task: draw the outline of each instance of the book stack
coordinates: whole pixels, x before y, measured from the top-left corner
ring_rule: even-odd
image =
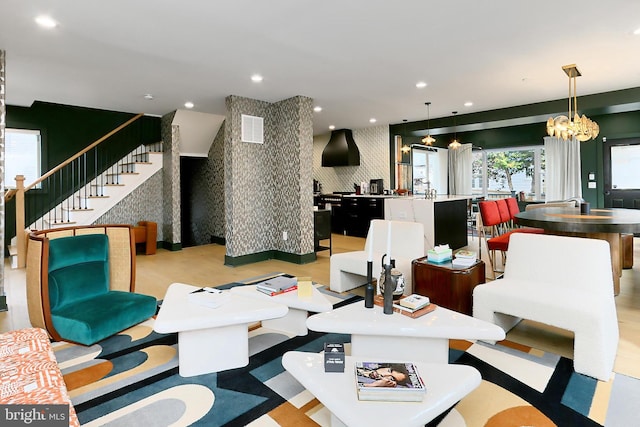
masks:
[[[399,302],[403,299],[396,301],[395,300],[392,306],[393,313],[397,313],[413,318],[417,318],[422,316],[433,311],[437,308],[437,305],[430,302],[415,309],[404,306]],[[378,306],[384,307],[384,298],[381,294],[374,295],[374,304]],[[410,298],[416,294],[412,294],[412,295],[404,298]],[[419,297],[425,298],[429,298],[421,296]]]
[[[452,251],[447,243],[444,245],[439,245],[434,247],[434,248],[427,251],[427,261],[435,263],[442,263],[450,261],[452,258]]]
[[[452,261],[452,267],[457,268],[468,268],[472,266],[476,263],[477,259],[477,254],[475,251],[465,250],[461,250],[456,253],[454,258]]]
[[[422,401],[426,393],[426,387],[415,365],[411,362],[397,363],[373,362],[356,362],[355,366],[356,386],[359,400],[376,401]]]
[[[257,284],[256,287],[257,291],[261,292],[267,295],[273,296],[288,292],[297,290],[297,278],[292,276],[285,275],[281,275],[264,281]]]

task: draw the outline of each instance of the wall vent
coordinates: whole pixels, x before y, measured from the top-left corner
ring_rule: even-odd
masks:
[[[257,143],[261,144],[264,142],[263,127],[263,118],[254,116],[246,115],[242,114],[241,117],[242,124],[241,125],[241,140],[244,142]]]

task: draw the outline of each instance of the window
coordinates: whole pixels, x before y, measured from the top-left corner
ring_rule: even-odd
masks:
[[[517,148],[494,150],[474,151],[473,156],[473,163],[472,186],[473,194],[490,198],[499,198],[524,194],[525,200],[544,200],[545,189],[544,184],[545,170],[544,147],[527,147],[525,148]]]
[[[16,188],[15,179],[16,175],[24,175],[25,179],[25,185],[31,184],[41,176],[41,145],[40,130],[35,130],[13,129],[7,128],[5,131],[5,159],[4,184],[5,188]],[[40,188],[39,184],[36,188]]]

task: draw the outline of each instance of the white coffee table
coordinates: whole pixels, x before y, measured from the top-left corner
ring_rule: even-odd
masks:
[[[450,408],[479,385],[481,381],[481,375],[475,368],[464,365],[454,365],[417,361],[413,359],[396,360],[386,359],[382,360],[378,357],[360,357],[346,356],[344,373],[325,373],[323,354],[291,351],[283,354],[282,363],[285,369],[295,378],[332,413],[331,425],[355,427],[362,426],[423,426]],[[406,402],[362,401],[358,400],[355,385],[354,365],[355,361],[411,361],[416,364],[427,389],[423,402]]]
[[[307,297],[299,297],[297,291],[293,291],[273,296],[266,295],[256,289],[257,285],[246,285],[244,286],[237,286],[230,289],[231,293],[247,297],[284,304],[289,307],[288,314],[282,317],[262,321],[262,325],[267,328],[286,332],[301,336],[308,335],[308,330],[306,324],[308,312],[326,312],[332,310],[333,307],[330,301],[320,292],[313,286],[311,296]]]
[[[287,314],[288,309],[286,305],[270,301],[243,297],[239,295],[230,293],[226,302],[217,308],[211,308],[187,301],[187,295],[200,287],[179,283],[174,283],[169,286],[154,324],[154,330],[159,333],[178,333],[179,355],[179,375],[186,377],[246,366],[249,360],[248,347],[248,324],[266,319],[281,317]]]
[[[313,331],[351,334],[351,356],[370,355],[405,360],[417,358],[426,362],[448,363],[449,339],[499,341],[505,338],[505,331],[494,324],[465,315],[439,306],[432,312],[415,319],[398,313],[387,315],[383,313],[382,307],[365,308],[363,300],[328,312],[313,315],[307,319],[307,327]]]

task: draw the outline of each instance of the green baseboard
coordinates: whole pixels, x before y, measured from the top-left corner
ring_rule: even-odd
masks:
[[[222,245],[226,245],[226,240],[224,237],[212,236],[210,238],[210,242],[216,244]]]
[[[302,254],[294,254],[273,250],[271,251],[265,251],[258,253],[250,254],[234,257],[225,255],[225,260],[224,264],[230,266],[239,266],[263,261],[271,259],[275,259],[297,264],[304,264],[312,262],[316,260],[316,253]]]
[[[163,241],[159,242],[158,241],[157,247],[160,248],[172,251],[179,251],[183,248],[182,247],[181,243],[175,243]]]

